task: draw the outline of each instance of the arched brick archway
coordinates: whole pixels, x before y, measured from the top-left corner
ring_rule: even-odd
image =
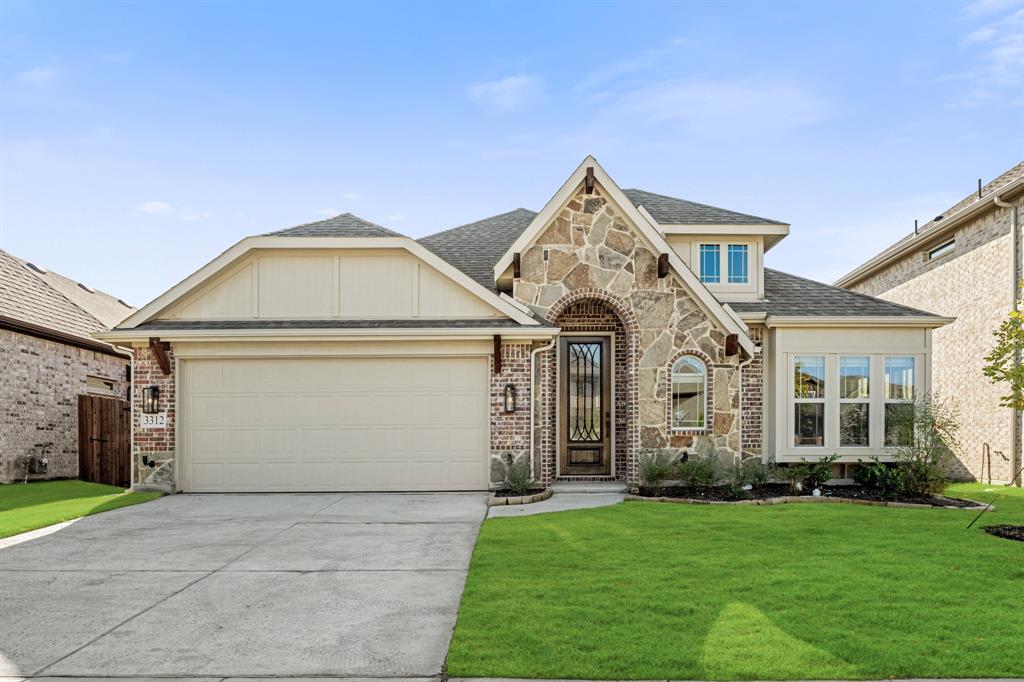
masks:
[[[612,437],[612,477],[632,485],[638,481],[638,468],[636,455],[639,444],[639,405],[636,376],[639,325],[635,314],[626,302],[600,289],[579,289],[567,293],[551,306],[547,317],[550,322],[560,327],[565,334],[590,334],[610,335],[613,339],[612,353],[614,384],[613,399],[614,427]],[[559,371],[558,352],[557,348],[544,353],[543,386],[544,423],[542,437],[542,476],[546,484],[564,474],[559,471],[560,444],[558,415],[559,387]]]

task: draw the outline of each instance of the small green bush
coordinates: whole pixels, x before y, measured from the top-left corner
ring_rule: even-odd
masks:
[[[867,489],[875,492],[884,500],[892,499],[898,496],[903,490],[903,469],[894,463],[883,463],[876,457],[872,457],[870,463],[860,463],[854,471],[853,477],[855,482]]]
[[[530,463],[528,457],[521,455],[515,458],[508,454],[508,460],[503,459],[504,469],[504,478],[503,487],[514,495],[520,496],[525,494],[530,490],[531,478]]]
[[[641,477],[644,483],[651,488],[660,489],[673,472],[673,453],[664,449],[652,449],[643,451],[640,458]]]
[[[831,466],[838,459],[838,455],[834,454],[812,462],[802,458],[799,464],[790,464],[780,469],[781,475],[793,488],[809,491],[821,486],[824,482],[832,478]]]
[[[717,449],[711,441],[705,441],[705,444],[698,453],[678,462],[675,466],[674,476],[681,484],[697,488],[710,487],[723,482],[723,468],[717,452]]]

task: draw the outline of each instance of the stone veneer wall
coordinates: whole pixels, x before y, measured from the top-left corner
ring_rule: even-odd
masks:
[[[175,383],[173,346],[168,352],[172,373],[164,376],[148,345],[136,345],[134,378],[132,395],[134,415],[133,474],[133,484],[154,484],[172,488],[174,483],[173,473],[175,450]],[[160,411],[167,413],[167,428],[152,429],[139,427],[142,411],[143,388],[154,384],[160,388]],[[143,456],[158,463],[155,467],[143,463]]]
[[[494,373],[494,355],[490,356],[489,368],[490,382],[490,416],[491,448],[490,479],[492,483],[500,483],[504,478],[504,463],[510,454],[513,458],[530,456],[530,415],[533,408],[532,393],[533,384],[530,374],[530,361],[531,345],[527,343],[504,343],[501,347],[501,373]],[[515,386],[517,409],[512,413],[504,413],[504,387],[510,383]]]
[[[76,478],[78,474],[78,395],[87,393],[87,378],[90,374],[114,381],[114,391],[96,393],[124,399],[127,392],[126,370],[129,360],[7,330],[0,330],[0,482],[9,482],[21,477],[14,462],[18,457],[40,451],[36,445],[53,442],[48,455],[49,469],[46,475],[30,476],[30,479],[61,478]]]
[[[992,333],[1005,318],[1012,306],[1012,240],[1009,209],[995,209],[956,229],[956,248],[952,253],[934,260],[926,260],[926,251],[916,251],[851,287],[856,291],[942,315],[956,317],[956,322],[933,332],[932,391],[959,406],[961,419],[959,467],[954,473],[963,477],[988,478],[988,472],[982,470],[983,444],[990,444],[992,479],[1006,481],[1012,476],[1011,410],[998,405],[1005,388],[992,384],[982,373],[983,359],[991,350],[993,343]],[[1016,199],[1019,213],[1024,214],[1023,196]]]
[[[726,357],[724,349],[725,333],[714,325],[674,273],[665,278],[657,278],[657,254],[650,251],[621,211],[607,200],[598,186],[590,196],[580,191],[555,217],[531,247],[521,254],[521,277],[514,282],[514,296],[554,324],[570,306],[585,299],[598,300],[614,312],[625,328],[628,373],[632,380],[631,398],[615,407],[627,415],[622,441],[617,438],[616,448],[626,447],[616,455],[626,459],[626,480],[632,485],[638,482],[636,450],[679,443],[678,447],[697,446],[696,440],[711,439],[724,457],[740,453],[738,356]],[[666,369],[670,359],[685,351],[702,353],[709,359],[713,385],[711,428],[706,433],[674,434],[668,433]],[[555,433],[544,438],[544,462],[554,462]],[[548,393],[555,394],[554,386],[547,385]]]
[[[744,455],[763,455],[764,427],[764,355],[763,347],[764,327],[752,325],[748,334],[753,342],[762,348],[762,352],[756,353],[749,363],[742,368],[742,448]]]

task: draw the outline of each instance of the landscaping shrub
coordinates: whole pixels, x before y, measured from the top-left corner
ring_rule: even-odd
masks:
[[[802,458],[799,464],[790,464],[781,469],[781,475],[789,483],[791,487],[797,490],[805,490],[809,491],[821,486],[824,482],[832,478],[831,466],[838,459],[838,455],[834,454],[812,462]]]
[[[664,449],[650,449],[642,452],[640,459],[641,477],[646,486],[659,490],[673,472],[673,464],[674,456],[672,452]]]
[[[524,495],[529,491],[531,482],[531,476],[530,465],[528,457],[522,455],[515,457],[508,455],[508,460],[503,460],[504,468],[504,476],[503,487],[514,495],[519,496]]]
[[[855,468],[853,476],[855,482],[867,489],[877,493],[881,499],[886,500],[893,499],[903,492],[902,469],[893,463],[883,463],[876,457],[872,457],[870,463],[861,463]]]
[[[717,453],[717,449],[711,441],[706,441],[698,453],[676,462],[674,476],[681,484],[697,488],[703,488],[710,487],[722,482],[722,465]]]

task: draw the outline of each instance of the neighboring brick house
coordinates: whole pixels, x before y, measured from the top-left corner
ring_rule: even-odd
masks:
[[[498,485],[507,458],[527,457],[538,482],[601,480],[636,488],[643,453],[657,449],[714,452],[727,463],[751,456],[786,463],[838,454],[837,477],[864,458],[892,456],[891,412],[930,390],[931,330],[949,322],[946,318],[764,268],[764,254],[790,232],[786,223],[639,190],[622,190],[592,157],[586,158],[539,213],[522,208],[415,240],[349,214],[244,239],[100,338],[136,349],[134,480],[186,491],[473,490]]]
[[[24,455],[42,452],[41,447],[48,443],[48,473],[29,478],[75,478],[78,474],[78,394],[93,393],[123,398],[127,397],[130,354],[90,335],[115,325],[135,309],[124,302],[0,250],[0,484],[21,479],[25,472],[15,464]]]
[[[943,212],[931,222],[896,243],[840,279],[836,285],[909,306],[927,306],[929,310],[957,319],[954,323],[933,332],[933,388],[936,394],[959,407],[961,422],[960,475],[977,479],[1008,482],[1023,466],[1021,451],[1021,415],[999,404],[1007,386],[993,384],[983,374],[984,357],[994,348],[993,333],[1021,299],[1020,283],[1022,276],[1020,213],[1024,207],[1024,161]]]

